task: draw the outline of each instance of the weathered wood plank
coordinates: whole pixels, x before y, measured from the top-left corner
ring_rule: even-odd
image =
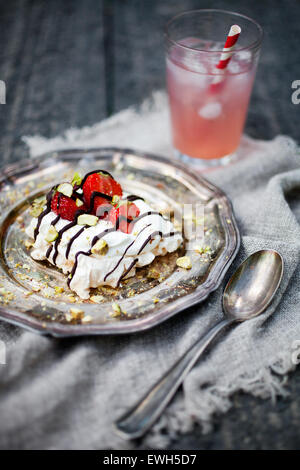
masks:
[[[115,61],[114,70],[115,92],[115,111],[125,108],[133,103],[140,102],[154,90],[165,86],[164,76],[165,72],[164,61],[163,28],[167,20],[176,14],[184,10],[196,8],[222,8],[240,12],[256,19],[264,28],[265,34],[259,67],[251,101],[245,132],[256,138],[271,138],[279,133],[288,134],[299,140],[299,132],[297,128],[300,106],[291,104],[291,82],[299,77],[298,26],[296,18],[300,19],[300,4],[294,0],[287,0],[284,4],[279,0],[266,0],[259,2],[250,2],[245,0],[217,1],[207,1],[187,0],[183,3],[179,0],[168,2],[154,0],[141,2],[137,0],[130,1],[112,0],[114,11],[114,49]]]
[[[105,117],[106,113],[105,70],[103,47],[103,24],[102,1],[87,0],[82,2],[52,0],[51,2],[43,2],[23,0],[14,0],[2,5],[1,28],[5,35],[4,42],[7,46],[0,50],[0,79],[6,80],[7,92],[7,104],[0,106],[1,147],[1,160],[6,161],[21,158],[25,153],[20,139],[22,135],[40,133],[46,136],[53,136],[73,126],[89,125]]]

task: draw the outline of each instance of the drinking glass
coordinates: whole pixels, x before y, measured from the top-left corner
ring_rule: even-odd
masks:
[[[203,10],[185,12],[176,16],[167,23],[165,33],[167,86],[169,99],[171,124],[173,143],[177,155],[186,162],[198,166],[207,166],[225,164],[233,158],[238,147],[244,126],[257,66],[262,38],[262,29],[257,22],[241,14],[220,10]],[[223,47],[231,25],[240,25],[241,31],[227,67],[223,70],[217,67],[221,57]]]

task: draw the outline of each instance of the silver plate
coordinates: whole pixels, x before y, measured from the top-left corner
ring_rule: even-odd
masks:
[[[111,148],[65,150],[47,154],[33,160],[27,160],[2,169],[0,182],[1,234],[0,275],[0,317],[9,322],[40,333],[63,337],[67,336],[101,334],[121,334],[142,331],[161,323],[181,311],[202,301],[219,286],[239,247],[240,239],[230,202],[221,190],[176,161],[127,149]],[[162,211],[171,208],[176,211],[181,204],[203,204],[205,210],[203,247],[209,246],[208,253],[190,252],[193,266],[189,271],[176,267],[176,258],[182,255],[184,250],[157,259],[153,267],[160,272],[160,279],[153,279],[149,273],[153,266],[139,269],[135,277],[126,281],[120,289],[100,288],[94,293],[103,295],[104,299],[100,305],[87,301],[71,302],[69,296],[73,293],[67,289],[66,278],[60,271],[46,263],[35,262],[30,256],[30,249],[24,245],[27,238],[24,229],[30,219],[28,208],[35,197],[45,193],[53,185],[70,177],[76,170],[82,174],[100,168],[107,170],[120,180],[126,191],[137,194],[147,199],[151,205]],[[83,309],[90,322],[68,321],[68,313],[73,306]],[[112,302],[117,302],[124,313],[116,317],[112,310]],[[64,288],[63,294],[55,291],[56,285]]]

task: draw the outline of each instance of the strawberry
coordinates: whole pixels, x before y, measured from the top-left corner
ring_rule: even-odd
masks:
[[[75,220],[76,213],[80,210],[85,210],[85,206],[83,205],[79,207],[77,206],[75,201],[71,198],[60,193],[56,191],[52,199],[51,204],[51,210],[63,218],[71,221]]]
[[[109,175],[100,172],[89,175],[86,179],[82,187],[86,204],[90,209],[92,214],[96,214],[97,208],[103,204],[108,205],[111,201],[113,196],[122,196],[122,189],[120,184]],[[93,207],[91,207],[91,200],[93,192],[99,192],[109,197],[105,197],[97,196],[94,198]]]
[[[115,226],[118,222],[118,229],[125,233],[131,233],[133,225],[131,222],[134,219],[139,216],[140,212],[139,208],[132,202],[127,201],[114,206],[111,210],[108,215],[108,220],[112,222]]]

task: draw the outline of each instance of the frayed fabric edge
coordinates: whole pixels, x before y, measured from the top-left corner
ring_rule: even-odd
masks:
[[[232,400],[233,395],[239,392],[243,392],[262,399],[270,399],[274,405],[279,397],[285,398],[289,396],[289,391],[286,387],[287,381],[287,374],[295,370],[296,365],[292,364],[290,355],[285,354],[280,356],[277,360],[270,365],[262,367],[254,373],[237,376],[233,384],[215,385],[210,385],[203,387],[200,385],[194,397],[189,396],[189,393],[183,385],[183,391],[180,391],[181,397],[178,397],[168,408],[158,422],[144,439],[142,444],[146,447],[161,449],[166,448],[173,441],[177,439],[182,435],[193,431],[196,425],[200,426],[202,434],[207,434],[213,431],[213,416],[227,413],[233,405]]]
[[[80,128],[73,127],[67,130],[60,135],[52,138],[47,138],[40,135],[22,136],[22,140],[30,150],[31,157],[37,157],[45,153],[56,150],[64,150],[68,148],[72,148],[84,146],[89,147],[94,146],[93,143],[89,146],[88,141],[93,139],[108,131],[121,125],[124,125],[129,122],[133,123],[142,116],[146,117],[153,113],[160,113],[167,109],[167,97],[165,92],[161,90],[153,91],[151,96],[147,98],[139,105],[133,105],[91,126],[87,126]]]

